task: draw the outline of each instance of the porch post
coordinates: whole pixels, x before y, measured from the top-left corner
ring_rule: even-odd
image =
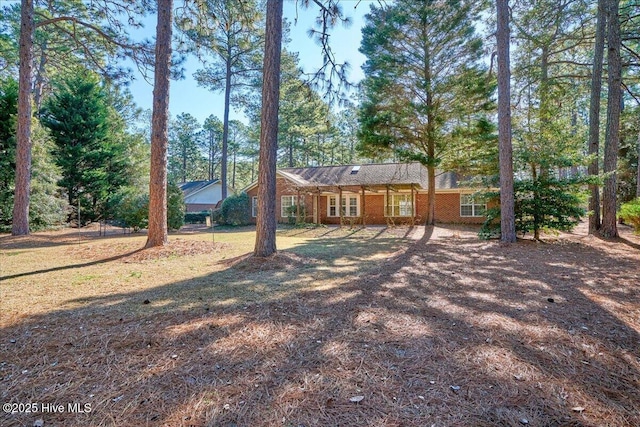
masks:
[[[297,193],[296,212],[296,224],[299,224],[300,222],[300,194],[301,196],[300,188],[297,188]]]
[[[386,188],[386,192],[385,209],[385,214],[387,217],[390,216],[389,207],[389,201],[390,203],[389,196],[389,187],[387,184]]]
[[[366,226],[365,221],[365,205],[366,207],[365,198],[365,187],[364,184],[361,188],[362,192],[361,205],[361,215],[363,229]]]
[[[317,194],[313,194],[313,214],[314,212],[313,220],[316,225],[320,223],[319,206],[319,190]]]
[[[342,187],[340,186],[338,186],[339,191],[337,207],[338,207],[339,213],[340,227],[344,226],[343,225],[343,221],[342,204]]]
[[[415,207],[414,186],[413,183],[411,186],[411,194],[412,212],[412,226],[416,225],[415,224],[415,216],[416,212]]]

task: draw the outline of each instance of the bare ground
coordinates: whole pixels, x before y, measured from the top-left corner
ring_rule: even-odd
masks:
[[[307,233],[313,238],[266,261],[240,255],[213,263],[208,274],[163,285],[101,294],[42,311],[25,308],[26,316],[3,316],[0,332],[0,402],[92,405],[89,413],[0,414],[1,426],[32,426],[38,418],[53,426],[640,426],[640,239],[623,227],[623,238],[611,242],[586,236],[583,229],[538,243],[527,240],[511,245],[477,240],[469,229],[439,228],[382,231],[291,230],[288,234]],[[193,243],[177,243],[172,252],[150,256],[127,242],[107,253],[107,243],[97,246],[102,268],[114,268],[115,263],[149,263],[158,275],[157,257],[185,258],[230,252],[232,247],[209,245],[206,253]],[[99,257],[82,247],[70,246],[58,232],[20,240],[3,237],[5,252],[57,244],[68,257],[91,263]],[[3,289],[29,274],[4,274]],[[11,290],[1,304],[4,313],[12,310],[7,304],[19,304]],[[238,294],[233,303],[219,304],[222,290]],[[31,276],[46,281],[50,270]]]

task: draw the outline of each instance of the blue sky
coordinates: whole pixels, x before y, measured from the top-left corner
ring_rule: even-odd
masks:
[[[197,85],[192,75],[199,67],[198,61],[194,58],[188,58],[185,67],[185,79],[171,82],[170,105],[170,112],[174,117],[182,113],[190,113],[202,123],[206,117],[213,114],[222,119],[223,111],[223,93],[215,93]],[[347,28],[340,26],[332,30],[331,43],[339,61],[347,61],[351,64],[350,80],[355,83],[363,78],[361,66],[365,60],[364,56],[358,52],[361,38],[361,29],[364,23],[364,16],[369,10],[371,3],[378,4],[378,0],[341,0],[341,4],[345,15],[351,17],[353,23]],[[296,13],[294,0],[284,0],[284,15],[292,22],[290,34],[291,41],[287,47],[290,51],[299,52],[300,61],[301,65],[306,72],[312,72],[321,65],[320,49],[315,42],[308,37],[307,30],[313,25],[317,12],[317,8],[313,6],[308,9],[298,9],[298,22],[293,24]],[[136,102],[141,108],[150,109],[152,104],[152,86],[139,76],[129,86]],[[155,22],[150,18],[150,25],[144,30],[148,34],[155,34]],[[231,117],[245,121],[241,111],[235,111],[231,109]]]

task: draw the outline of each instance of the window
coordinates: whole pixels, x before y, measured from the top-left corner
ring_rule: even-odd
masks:
[[[474,196],[470,194],[460,194],[460,217],[477,217],[484,216],[486,209],[486,204],[482,204],[475,200]]]
[[[342,197],[342,201],[341,205],[342,211],[342,216],[351,217],[358,217],[360,209],[359,208],[359,196],[355,195],[348,195]],[[334,217],[338,216],[337,204],[338,196],[329,196],[328,201],[328,217]]]
[[[287,195],[285,196],[281,196],[281,217],[286,218],[291,216],[295,216],[295,211],[291,208],[296,205],[296,196],[292,195]]]
[[[412,201],[412,194],[390,194],[387,200],[386,216],[395,217],[410,217],[414,215],[414,209]]]
[[[252,197],[252,203],[251,207],[252,217],[257,217],[258,201],[258,200],[257,196],[253,196],[255,197]]]

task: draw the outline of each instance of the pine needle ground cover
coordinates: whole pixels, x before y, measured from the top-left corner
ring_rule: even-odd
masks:
[[[291,229],[278,232],[278,254],[264,261],[250,257],[255,234],[248,228],[212,234],[197,231],[174,234],[167,249],[142,250],[145,236],[97,235],[96,230],[40,233],[24,238],[1,236],[0,401],[13,404],[18,413],[0,413],[1,426],[32,426],[38,421],[51,426],[616,426],[640,426],[640,238],[624,227],[621,240],[605,241],[586,236],[582,229],[537,243],[524,240],[513,246],[478,240],[473,230],[439,227],[427,229]],[[21,404],[40,404],[27,413]]]

